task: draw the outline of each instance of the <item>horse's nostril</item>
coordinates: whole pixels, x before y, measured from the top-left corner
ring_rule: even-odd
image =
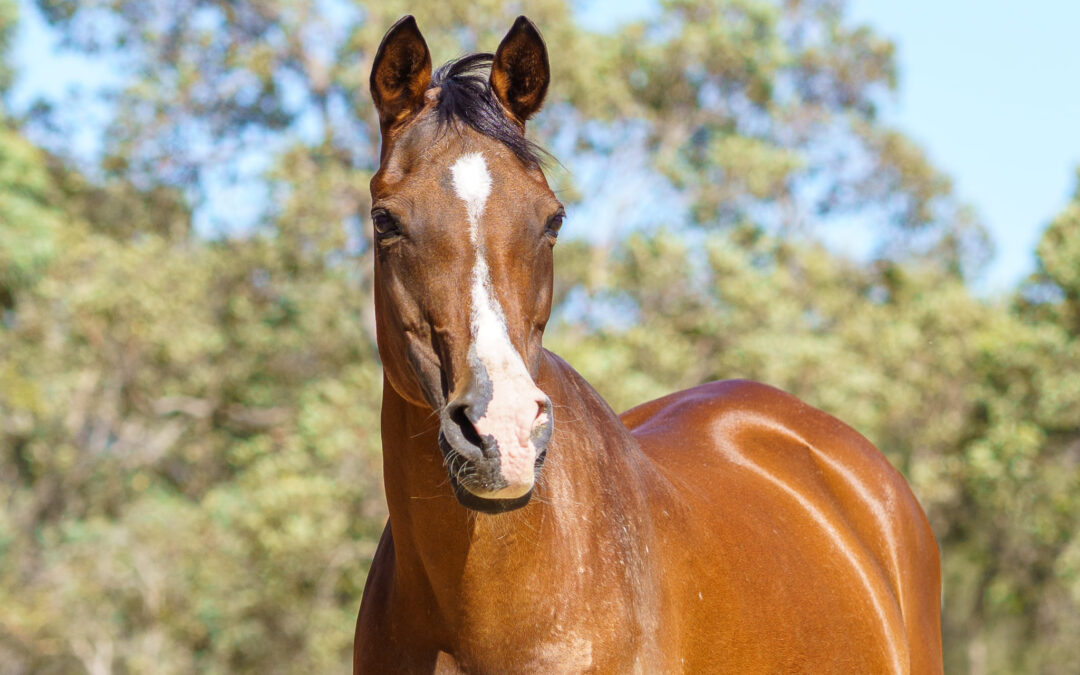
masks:
[[[554,427],[554,421],[552,415],[552,405],[550,399],[545,397],[537,401],[538,411],[532,425],[531,440],[538,453],[536,463],[537,468],[542,465]]]
[[[464,439],[469,443],[479,448],[483,448],[484,442],[466,413],[468,406],[465,404],[452,405],[449,415],[450,420],[459,428]]]
[[[540,418],[541,416],[546,415],[550,418],[552,405],[550,399],[546,398],[546,397],[538,401],[538,409],[534,421]]]

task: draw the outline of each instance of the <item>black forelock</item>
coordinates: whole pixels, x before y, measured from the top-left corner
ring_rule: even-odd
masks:
[[[509,148],[521,161],[530,166],[538,166],[547,153],[536,144],[526,138],[521,128],[507,117],[490,86],[489,75],[494,56],[490,53],[475,53],[446,63],[434,73],[429,88],[439,88],[440,92],[436,107],[438,123],[442,128],[459,120],[476,131],[500,142]]]

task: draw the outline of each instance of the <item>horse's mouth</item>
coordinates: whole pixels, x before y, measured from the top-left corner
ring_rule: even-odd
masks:
[[[464,481],[481,489],[491,487],[485,491],[494,492],[505,486],[498,473],[498,458],[485,458],[479,463],[466,459],[453,449],[441,431],[438,436],[438,443],[444,459],[451,487],[455,497],[462,506],[475,511],[487,514],[497,514],[515,510],[523,507],[528,504],[535,489],[530,488],[525,494],[511,498],[486,498],[475,493],[463,484]],[[546,447],[537,457],[534,471],[538,474],[545,460]]]

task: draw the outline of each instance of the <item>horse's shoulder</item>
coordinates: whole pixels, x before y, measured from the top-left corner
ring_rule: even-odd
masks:
[[[926,518],[902,476],[866,438],[836,418],[776,388],[754,382],[741,380],[710,383],[666,396],[627,411],[621,417],[656,470],[659,511],[691,514],[679,526],[692,537],[694,549],[708,551],[711,559],[739,559],[765,576],[788,574],[790,579],[809,579],[842,595],[857,606],[863,596],[879,611],[885,631],[878,639],[890,639],[901,662],[907,660],[903,625],[927,626],[916,639],[932,642],[937,624],[933,618],[939,582],[938,553]],[[822,567],[809,571],[791,560],[822,560],[823,551],[843,551],[847,565],[830,571]],[[757,577],[732,581],[746,598],[765,597],[771,588]],[[669,534],[685,550],[687,541]]]

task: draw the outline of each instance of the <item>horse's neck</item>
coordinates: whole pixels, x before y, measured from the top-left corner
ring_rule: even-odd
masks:
[[[578,577],[603,572],[586,556],[600,548],[612,562],[626,569],[629,544],[646,524],[641,454],[628,431],[589,385],[561,360],[545,352],[538,384],[553,401],[555,429],[545,465],[530,504],[519,510],[494,516],[473,513],[460,506],[453,497],[437,444],[438,416],[403,401],[388,383],[384,386],[383,423],[384,474],[396,557],[397,586],[415,602],[432,602],[449,630],[461,630],[460,621],[468,622],[474,603],[480,612],[519,611],[523,607],[546,608],[546,599],[531,597],[535,590],[564,587],[567,573]]]

